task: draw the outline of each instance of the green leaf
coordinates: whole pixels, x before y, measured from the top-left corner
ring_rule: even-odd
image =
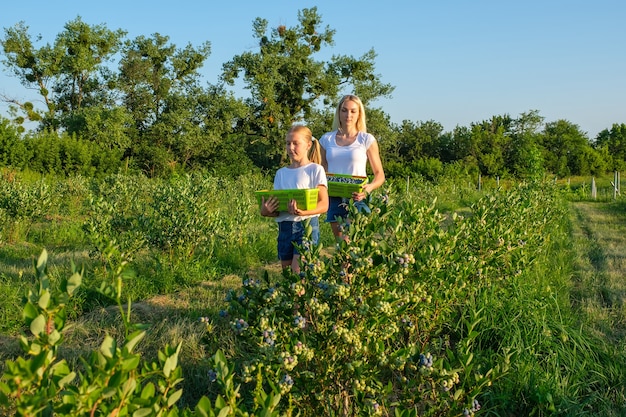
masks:
[[[134,355],[122,361],[122,368],[124,371],[128,371],[137,368],[140,362],[140,358],[138,355]]]
[[[66,292],[71,296],[75,291],[82,283],[82,278],[81,274],[77,273],[75,273],[68,279],[67,284]]]
[[[39,312],[38,309],[31,303],[29,302],[25,304],[23,311],[23,316],[26,321],[29,325],[37,316]]]
[[[209,417],[214,415],[211,403],[209,399],[205,396],[202,396],[200,400],[197,403],[195,409],[196,414],[201,417]]]
[[[109,335],[106,335],[104,340],[100,347],[100,351],[105,357],[109,358],[113,358],[116,352],[116,343],[114,339]]]
[[[183,389],[180,389],[176,391],[171,395],[170,395],[167,401],[168,407],[171,407],[179,400],[182,395],[183,391]]]
[[[133,413],[133,417],[143,417],[148,416],[153,414],[153,409],[151,408],[142,408],[137,410]]]
[[[102,391],[101,397],[107,399],[105,398],[109,398],[115,395],[117,391],[116,388],[108,387]]]
[[[46,320],[44,316],[40,314],[31,322],[30,326],[30,330],[34,335],[38,336],[42,334],[44,332],[46,324]]]
[[[137,387],[137,381],[134,377],[130,377],[130,378],[126,380],[123,386],[123,393],[124,397],[128,397],[130,394],[134,392],[136,387]]]
[[[49,344],[54,346],[55,345],[61,340],[61,336],[60,332],[55,329],[48,335],[48,340]]]
[[[59,387],[63,388],[64,387],[72,382],[76,376],[76,374],[75,372],[71,372],[68,374],[60,380],[59,381],[58,383]]]
[[[141,398],[144,399],[149,399],[153,397],[155,393],[155,387],[153,383],[149,383],[144,386],[144,387],[141,393]]]
[[[51,295],[49,290],[44,290],[40,296],[38,302],[39,307],[43,309],[47,309],[50,303]]]
[[[226,406],[227,403],[221,395],[218,395],[215,401],[215,408],[217,409],[221,409]]]
[[[173,370],[177,367],[178,355],[178,351],[167,358],[163,367],[163,372],[166,377],[169,377],[172,371]]]
[[[124,346],[125,350],[129,353],[133,351],[134,347],[143,339],[146,334],[145,331],[137,331],[128,336],[128,340],[129,339]]]
[[[226,406],[226,407],[221,409],[218,415],[218,417],[225,417],[229,415],[230,415],[231,411],[231,407],[230,406]]]
[[[459,389],[455,391],[454,396],[453,396],[455,400],[457,400],[464,394],[464,390],[463,389]]]
[[[41,271],[43,273],[46,267],[47,261],[47,253],[46,249],[43,249],[38,259],[36,266],[37,271]]]

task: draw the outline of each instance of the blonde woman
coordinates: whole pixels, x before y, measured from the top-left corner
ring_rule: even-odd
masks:
[[[365,200],[366,196],[385,182],[385,174],[380,156],[378,143],[374,136],[367,132],[365,110],[361,101],[356,95],[346,95],[338,102],[333,123],[333,131],[325,133],[319,140],[321,148],[321,163],[328,174],[344,174],[356,176],[367,176],[367,164],[369,163],[373,176],[372,180],[363,186],[363,192],[351,194],[355,205],[361,211],[370,212]],[[330,223],[334,235],[339,238],[343,236],[338,220],[347,220],[348,211],[347,207],[348,199],[340,197],[330,197],[326,221]]]

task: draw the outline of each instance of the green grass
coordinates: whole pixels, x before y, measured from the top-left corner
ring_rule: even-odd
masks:
[[[593,325],[594,330],[615,343],[622,343],[622,349],[626,349],[626,283],[623,278],[626,274],[626,260],[623,249],[626,245],[626,219],[623,202],[608,204],[588,202],[580,202],[572,204],[573,228],[572,232],[577,255],[575,259],[576,271],[573,282],[572,301],[586,314]]]

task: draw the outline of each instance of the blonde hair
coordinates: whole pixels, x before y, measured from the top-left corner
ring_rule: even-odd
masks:
[[[342,97],[337,106],[334,117],[332,128],[334,130],[343,130],[345,127],[341,125],[340,116],[341,109],[346,101],[352,101],[356,103],[359,107],[359,114],[356,123],[357,130],[361,132],[367,132],[366,123],[366,118],[364,106],[362,102],[358,96],[349,94]]]
[[[308,153],[308,157],[310,161],[321,165],[321,154],[320,147],[319,143],[317,139],[313,137],[311,130],[307,127],[302,125],[294,125],[288,130],[287,136],[289,136],[296,133],[303,134],[306,140],[312,143],[312,145]]]

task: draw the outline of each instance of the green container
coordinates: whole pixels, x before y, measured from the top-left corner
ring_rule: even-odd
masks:
[[[271,196],[278,197],[279,205],[278,211],[287,211],[289,201],[295,199],[299,209],[310,210],[317,207],[318,189],[314,188],[315,189],[295,189],[273,190],[264,190],[256,191],[256,195],[259,206],[261,205],[263,196],[266,200]]]
[[[355,176],[339,174],[335,174],[327,173],[328,189],[328,194],[332,197],[340,197],[351,198],[353,192],[359,193],[363,192],[363,186],[368,182],[368,178],[365,176]]]

